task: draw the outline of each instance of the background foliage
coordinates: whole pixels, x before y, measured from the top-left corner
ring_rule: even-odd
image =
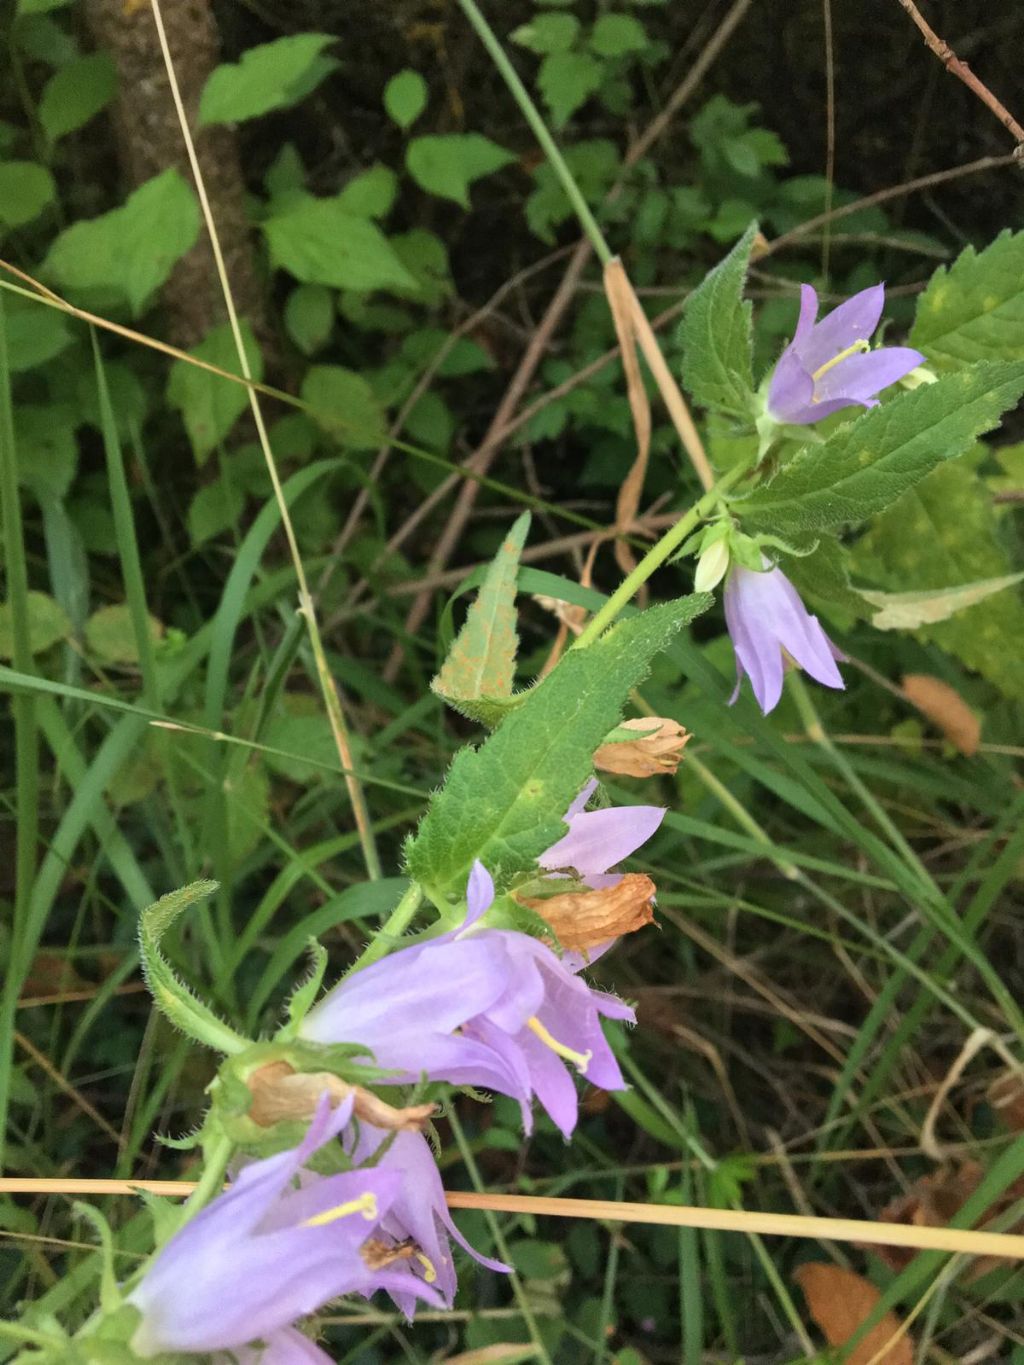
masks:
[[[245,325],[252,375],[269,388],[270,432],[338,683],[345,693],[386,876],[367,882],[295,605],[294,579],[242,386],[32,299],[4,272],[1,435],[11,395],[21,520],[4,522],[3,679],[39,761],[35,790],[4,728],[3,941],[14,1044],[5,1163],[12,1174],[174,1174],[189,1160],[152,1140],[187,1128],[201,1103],[209,1065],[149,1012],[133,948],[138,910],[169,887],[209,873],[225,890],[164,944],[178,972],[249,1030],[273,1018],[315,932],[346,961],[403,890],[401,844],[470,728],[427,690],[464,611],[451,595],[527,504],[536,514],[520,586],[520,684],[541,670],[559,624],[534,593],[594,605],[579,584],[589,529],[608,526],[636,443],[599,274],[583,264],[550,328],[544,320],[578,239],[570,207],[457,8],[403,2],[392,5],[220,5],[172,32]],[[979,1026],[1013,1027],[998,989],[1020,996],[1022,612],[1013,586],[938,624],[879,632],[834,567],[814,557],[791,566],[853,661],[844,695],[814,695],[829,741],[791,699],[766,723],[747,698],[726,710],[733,665],[716,609],[657,662],[642,698],[697,736],[676,779],[611,794],[670,806],[651,858],[662,929],[623,945],[606,979],[639,1002],[640,1027],[622,1046],[631,1092],[592,1096],[571,1156],[546,1121],[524,1147],[505,1101],[462,1115],[481,1178],[498,1188],[848,1214],[944,1218],[980,1186],[976,1213],[1015,1194],[1021,1106],[991,1101],[1004,1065],[983,1052],[941,1114],[948,1159],[937,1165],[919,1142],[927,1106],[965,1039],[965,1023],[933,994],[948,991]],[[686,295],[756,217],[773,249],[751,268],[757,377],[792,330],[800,280],[835,300],[884,277],[891,321],[944,374],[978,359],[1022,357],[1024,236],[1017,227],[1020,173],[1000,164],[803,229],[819,215],[906,180],[1009,150],[1002,128],[934,63],[895,3],[837,7],[829,48],[818,4],[753,4],[704,78],[638,157],[636,144],[693,70],[726,6],[579,2],[505,6],[494,19],[560,135],[569,163],[679,365],[675,323]],[[145,8],[21,0],[5,17],[7,75],[0,110],[0,255],[79,308],[189,352],[215,370],[239,371]],[[813,1359],[817,1334],[794,1273],[806,1260],[847,1262],[910,1313],[928,1281],[871,1253],[707,1235],[517,1220],[506,1227],[533,1327],[500,1283],[465,1271],[460,1316],[408,1330],[385,1311],[346,1310],[332,1337],[340,1360],[419,1359],[539,1336],[559,1360]],[[1009,575],[1020,566],[1024,433],[1012,415],[998,438],[935,470],[847,545],[855,582],[875,591],[935,590]],[[0,1201],[9,1310],[24,1297],[61,1310],[91,1294],[96,1261],[64,1201]],[[935,1360],[1020,1353],[1020,1272],[1005,1268],[939,1280],[914,1328]],[[1019,15],[965,0],[942,15],[945,36],[1009,99]],[[683,509],[700,491],[658,406],[642,510]],[[938,679],[981,728],[967,757],[949,705],[916,710],[900,689],[906,673]],[[704,432],[719,468],[739,454],[726,418],[708,418]],[[470,1184],[472,1165],[444,1131],[448,1183]],[[836,79],[834,181],[827,174],[827,62]],[[130,1255],[138,1213],[127,1200],[109,1208]],[[27,882],[15,820],[39,827]],[[18,640],[9,598],[26,589],[31,633]],[[665,596],[689,589],[684,565],[666,570]],[[452,473],[470,457],[486,475],[479,486]],[[609,551],[597,558],[596,587],[615,582]]]

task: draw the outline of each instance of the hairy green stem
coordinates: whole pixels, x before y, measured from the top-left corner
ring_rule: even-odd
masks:
[[[545,153],[602,265],[607,265],[613,254],[582,192],[535,103],[514,68],[491,27],[474,0],[458,0],[461,8],[483,43]]]
[[[713,513],[725,495],[747,471],[746,465],[737,465],[720,478],[715,485],[656,542],[591,619],[574,643],[572,648],[586,648],[612,623],[641,587],[670,557],[702,520]]]
[[[376,961],[386,953],[397,939],[404,933],[423,900],[423,892],[419,884],[413,880],[394,909],[363,952],[350,967],[349,972],[358,971]]]

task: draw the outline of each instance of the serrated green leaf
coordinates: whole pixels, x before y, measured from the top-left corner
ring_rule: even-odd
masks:
[[[417,184],[429,193],[452,200],[466,209],[470,207],[469,188],[475,181],[502,168],[515,160],[514,155],[479,133],[452,133],[419,137],[410,142],[406,155],[406,167]]]
[[[520,556],[530,524],[530,513],[524,513],[517,520],[489,566],[478,594],[469,609],[464,625],[452,645],[445,663],[431,685],[433,691],[450,702],[509,698],[512,692],[518,641],[515,606],[516,584]]]
[[[116,74],[112,59],[107,52],[99,52],[80,57],[57,70],[44,85],[37,111],[40,123],[51,143],[84,126],[112,100],[116,91]]]
[[[64,290],[95,292],[126,300],[136,316],[154,291],[165,281],[174,265],[195,243],[199,230],[199,211],[193,192],[175,169],[168,169],[140,186],[121,207],[93,219],[72,224],[56,238],[41,267],[42,273]]]
[[[169,403],[181,411],[197,465],[202,466],[212,452],[227,436],[237,420],[250,404],[246,387],[185,361],[176,361],[171,369],[167,393]],[[232,374],[241,375],[237,349],[230,325],[225,323],[213,330],[190,354]],[[243,318],[240,325],[250,371],[256,381],[263,377],[263,358],[250,326]]]
[[[479,858],[500,879],[531,867],[537,856],[565,833],[561,815],[590,776],[593,750],[618,722],[629,691],[645,677],[651,662],[678,630],[711,602],[709,597],[694,596],[654,608],[620,623],[588,648],[570,651],[547,678],[528,693],[525,700],[479,748],[466,747],[456,756],[443,789],[434,798],[407,852],[410,873],[435,893],[461,889],[474,859]]]
[[[940,463],[965,453],[976,437],[995,426],[1001,414],[1016,404],[1024,391],[1024,363],[985,362],[889,400],[835,432],[823,445],[807,445],[766,485],[736,507],[744,518],[778,534],[834,530],[884,510]]]
[[[678,339],[682,352],[682,382],[699,405],[750,419],[754,411],[754,388],[752,372],[752,308],[743,295],[750,255],[758,227],[756,222],[749,225],[742,237],[720,264],[711,271],[688,299],[678,333]]]
[[[428,88],[423,76],[413,70],[407,69],[398,73],[389,80],[384,91],[383,101],[385,109],[389,116],[403,131],[409,128],[425,109],[428,98]]]
[[[63,607],[50,595],[31,589],[26,597],[30,649],[33,654],[42,653],[70,633],[71,623]],[[0,604],[0,658],[9,660],[13,658],[14,644],[12,614],[9,602],[5,601]]]
[[[938,268],[918,302],[910,343],[925,353],[928,360],[939,367],[955,368],[984,359],[1024,359],[1024,232],[1002,232],[982,253],[968,246],[951,266]]]
[[[341,196],[328,199],[302,197],[266,220],[262,225],[274,264],[292,274],[297,280],[364,292],[376,289],[398,289],[415,294],[419,292],[416,279],[403,265],[391,243],[373,222],[344,208]]]
[[[878,630],[911,630],[945,621],[955,615],[1024,580],[1024,571],[952,587],[912,592],[890,593],[862,589],[859,594],[877,610],[870,623]]]
[[[556,127],[562,128],[575,111],[581,107],[600,87],[604,74],[603,64],[587,52],[553,52],[544,58],[537,76],[538,86]]]
[[[201,125],[243,121],[279,108],[289,107],[302,99],[339,65],[336,59],[324,55],[324,49],[337,39],[330,35],[314,33],[298,33],[256,46],[243,53],[239,62],[224,64],[216,68],[207,80],[200,99],[199,120]]]
[[[976,471],[977,460],[970,458],[937,469],[881,516],[853,549],[853,565],[858,575],[893,590],[938,590],[979,580],[1006,577],[1012,566],[1000,538],[1000,527],[988,490]],[[916,631],[917,639],[934,643],[989,680],[1007,696],[1024,700],[1024,672],[1021,668],[1019,643],[1024,637],[1024,605],[1018,592],[1002,591],[971,607],[969,611],[938,623],[924,625]]]
[[[175,1026],[196,1040],[227,1054],[236,1054],[244,1050],[248,1042],[226,1024],[177,977],[160,951],[160,942],[167,930],[186,909],[210,896],[217,888],[217,882],[199,881],[167,894],[141,913],[139,929],[140,954],[146,980],[155,1003]]]

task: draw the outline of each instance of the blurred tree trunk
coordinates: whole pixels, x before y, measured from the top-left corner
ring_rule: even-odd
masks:
[[[225,127],[197,130],[197,113],[200,94],[219,57],[219,35],[208,0],[163,0],[162,14],[179,86],[193,134],[236,305],[262,338],[267,330],[264,298],[245,211],[245,190],[234,131]],[[126,176],[134,187],[173,165],[191,187],[193,181],[152,14],[148,0],[85,0],[85,16],[97,46],[112,54],[118,71],[120,92],[114,115],[117,152]],[[192,347],[226,315],[209,240],[204,228],[194,248],[179,262],[164,289],[171,341],[183,348]]]

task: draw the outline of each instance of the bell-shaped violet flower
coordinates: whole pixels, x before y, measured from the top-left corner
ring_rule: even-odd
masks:
[[[479,1254],[459,1232],[448,1209],[440,1176],[430,1145],[420,1132],[409,1131],[390,1132],[361,1121],[342,1135],[343,1146],[355,1164],[377,1162],[379,1168],[398,1172],[401,1180],[400,1190],[374,1234],[374,1245],[382,1260],[391,1255],[408,1254],[410,1267],[439,1292],[447,1309],[453,1305],[457,1283],[449,1238],[455,1240],[475,1261],[496,1272],[509,1273],[509,1266]],[[414,1314],[415,1294],[393,1287],[389,1291],[398,1308],[410,1319]]]
[[[204,1208],[165,1245],[128,1299],[143,1315],[130,1343],[136,1355],[146,1358],[165,1352],[197,1353],[236,1350],[257,1341],[276,1342],[273,1363],[304,1359],[297,1352],[306,1347],[282,1331],[330,1300],[350,1292],[371,1293],[375,1288],[420,1295],[439,1305],[439,1296],[402,1265],[373,1270],[360,1251],[401,1191],[401,1176],[393,1170],[369,1169],[310,1179],[296,1189],[295,1183],[307,1158],[338,1133],[351,1116],[351,1098],[332,1111],[325,1096],[300,1146],[244,1167],[229,1189]]]
[[[868,341],[878,326],[884,304],[884,283],[856,293],[816,324],[819,303],[815,289],[802,284],[799,318],[795,335],[783,352],[770,381],[766,410],[779,423],[802,425],[812,423],[848,406],[875,407],[878,393],[924,362],[923,355],[909,347],[883,347],[871,351]]]
[[[775,708],[781,696],[786,655],[818,682],[833,688],[844,689],[844,683],[836,663],[842,656],[828,638],[816,617],[808,613],[793,585],[784,574],[765,559],[762,573],[736,564],[727,580],[724,597],[726,623],[734,647],[738,675],[734,701],[744,674],[749,676],[755,696],[765,715]]]
[[[635,1022],[634,1011],[616,998],[591,989],[547,945],[521,932],[473,927],[494,899],[493,881],[478,861],[471,872],[467,892],[467,915],[460,929],[399,951],[342,980],[305,1016],[299,1035],[312,1042],[365,1044],[380,1066],[394,1071],[396,1083],[426,1079],[487,1088],[519,1100],[526,1132],[531,1130],[530,1104],[534,1094],[567,1138],[577,1121],[577,1094],[565,1062],[604,1090],[626,1088],[621,1073],[601,1030],[600,1016]]]
[[[597,786],[597,779],[592,779],[584,787],[563,816],[569,831],[538,858],[539,866],[550,872],[572,867],[587,885],[596,890],[614,885],[620,880],[620,874],[610,874],[609,870],[629,857],[657,831],[666,813],[664,808],[647,805],[616,807],[587,812],[585,807]]]
[[[269,1335],[262,1343],[243,1346],[227,1352],[218,1352],[212,1359],[212,1365],[333,1365],[332,1359],[311,1340],[294,1327],[287,1327]]]

